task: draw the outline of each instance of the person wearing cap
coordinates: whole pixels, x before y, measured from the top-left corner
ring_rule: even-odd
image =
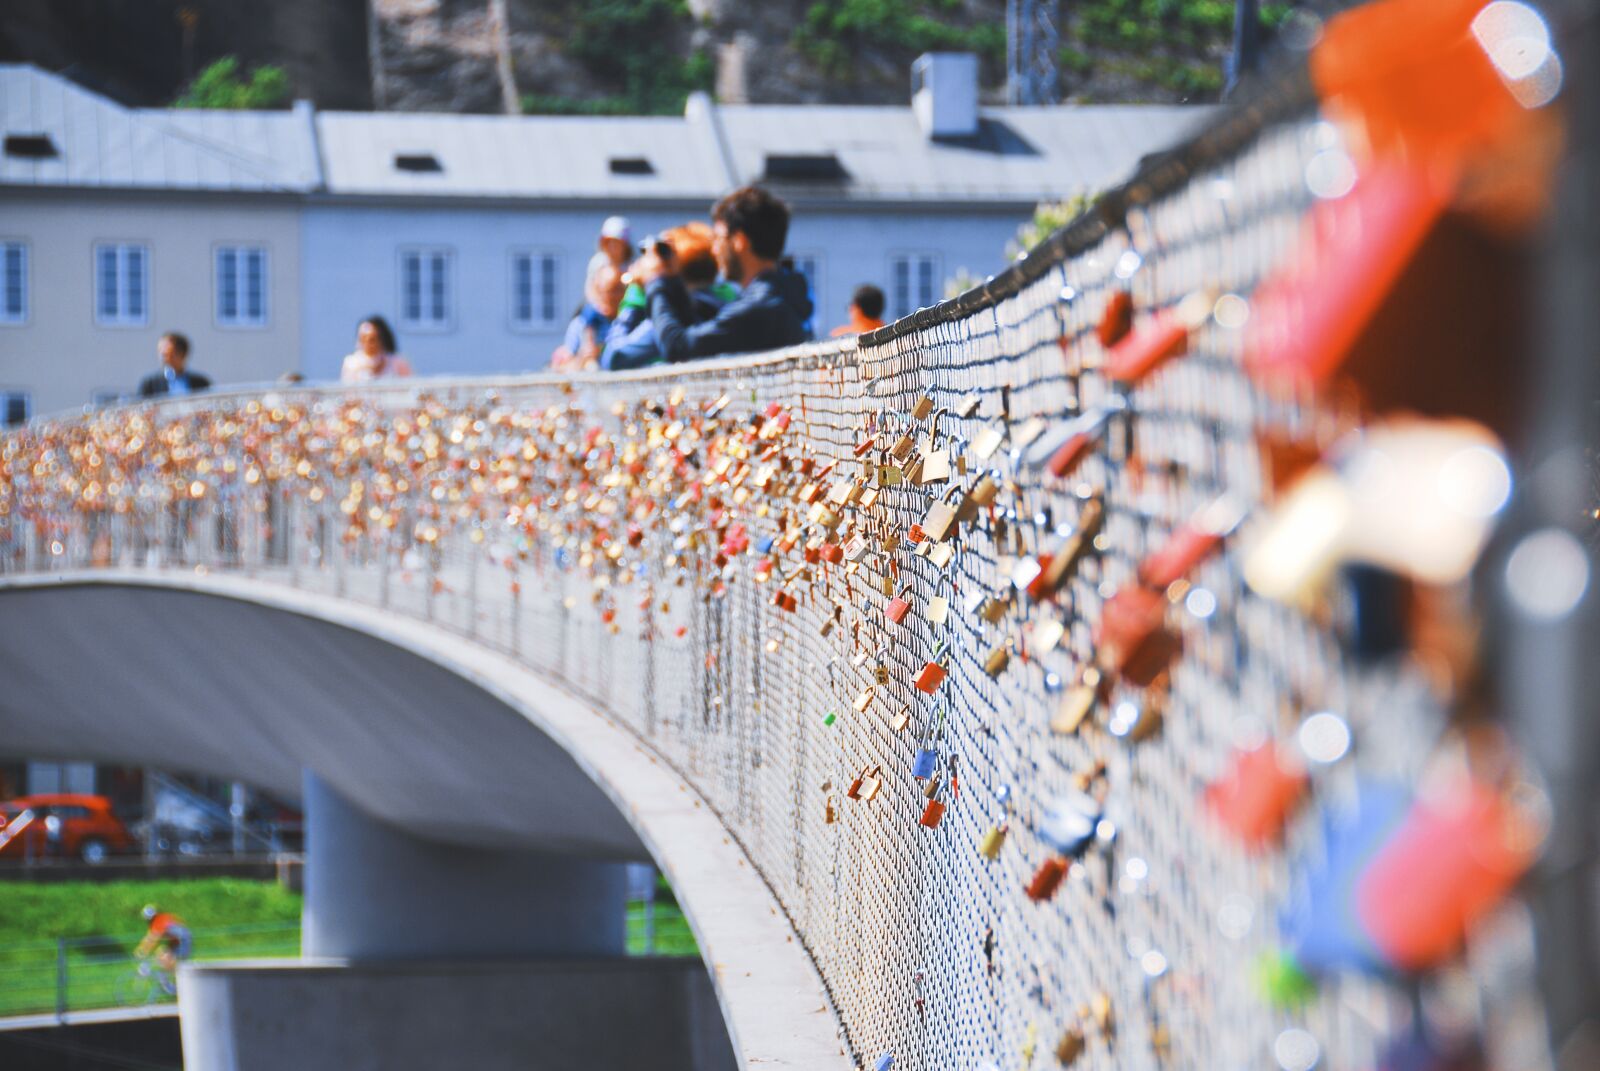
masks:
[[[587,269],[585,287],[585,301],[598,309],[604,309],[604,296],[597,284],[602,271],[609,265],[620,277],[632,253],[631,228],[628,220],[621,216],[610,216],[603,222],[597,242],[597,252],[591,257]]]
[[[590,366],[598,357],[607,332],[617,314],[624,287],[622,280],[631,251],[631,228],[628,220],[621,216],[610,216],[603,222],[597,242],[597,250],[588,263],[584,288],[584,302],[568,326],[562,343],[551,356],[551,367],[558,369]]]

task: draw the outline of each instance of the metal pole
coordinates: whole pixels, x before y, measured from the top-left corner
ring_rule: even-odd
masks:
[[[1236,0],[1232,48],[1227,66],[1227,77],[1223,95],[1225,99],[1232,94],[1241,80],[1259,73],[1262,57],[1261,24],[1258,0]]]
[[[58,1023],[64,1024],[64,1018],[68,1008],[68,999],[67,995],[68,983],[67,938],[58,938],[56,942],[57,947],[56,964],[56,1016]]]

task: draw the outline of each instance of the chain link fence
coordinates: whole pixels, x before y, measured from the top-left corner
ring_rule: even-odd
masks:
[[[1354,663],[1340,639],[1347,607],[1295,608],[1254,593],[1231,542],[1166,591],[1171,660],[1143,686],[1102,671],[1098,623],[1153,549],[1221,497],[1248,514],[1273,497],[1263,443],[1282,436],[1325,446],[1344,427],[1316,398],[1267,394],[1242,370],[1242,327],[1254,287],[1286,255],[1314,198],[1307,169],[1343,149],[1302,85],[1275,85],[1136,178],[1004,277],[858,341],[619,375],[406,383],[207,396],[29,425],[0,446],[0,570],[10,573],[106,567],[227,570],[380,606],[476,638],[622,719],[701,793],[774,891],[822,975],[853,1058],[907,1069],[1054,1066],[1118,1068],[1374,1067],[1387,1038],[1439,1022],[1476,1024],[1497,1066],[1547,1066],[1531,967],[1531,929],[1518,907],[1498,912],[1458,965],[1424,979],[1336,973],[1294,1000],[1274,999],[1268,971],[1301,873],[1290,864],[1325,852],[1322,812],[1352,801],[1372,778],[1415,784],[1440,747],[1447,709],[1415,668]],[[1236,748],[1287,735],[1316,712],[1333,712],[1355,739],[1350,754],[1318,771],[1282,845],[1252,852],[1218,828],[1201,802]],[[1179,357],[1124,395],[1112,385],[1098,331],[1117,292],[1139,309],[1168,308],[1209,287],[1212,312]],[[1082,462],[1056,475],[1044,446],[1068,419],[1092,417]],[[912,541],[913,526],[934,529],[941,501],[960,508],[953,538]],[[1067,564],[1052,595],[1030,597],[1042,553]],[[942,453],[950,481],[910,479],[919,457],[925,470]],[[988,503],[964,503],[984,474],[996,489]],[[920,685],[932,665],[947,675],[931,696]]]

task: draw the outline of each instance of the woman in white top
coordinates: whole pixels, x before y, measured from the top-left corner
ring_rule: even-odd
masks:
[[[413,372],[409,362],[395,352],[398,348],[394,333],[383,317],[375,315],[363,319],[358,326],[356,351],[346,356],[343,361],[340,378],[341,383],[358,383],[380,378],[412,376]]]

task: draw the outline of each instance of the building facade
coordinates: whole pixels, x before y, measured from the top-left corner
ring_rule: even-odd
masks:
[[[980,108],[970,57],[933,55],[918,62],[915,98],[908,107],[718,105],[696,93],[681,117],[521,117],[315,112],[306,104],[275,113],[127,109],[34,67],[0,66],[0,422],[115,400],[156,367],[155,342],[164,331],[180,331],[194,343],[190,365],[222,386],[261,383],[294,371],[312,380],[335,379],[362,317],[388,318],[418,374],[516,373],[544,368],[578,305],[601,221],[613,213],[630,217],[634,239],[706,215],[716,197],[745,182],[761,182],[779,192],[794,209],[788,251],[812,285],[817,335],[846,320],[849,295],[863,282],[883,288],[890,319],[942,300],[952,278],[981,279],[1003,266],[1006,246],[1039,202],[1109,185],[1201,118],[1204,108],[1143,106]]]

